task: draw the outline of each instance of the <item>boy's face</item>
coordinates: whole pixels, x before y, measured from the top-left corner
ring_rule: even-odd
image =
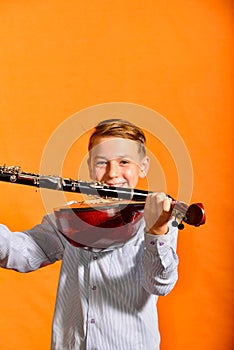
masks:
[[[94,147],[91,149],[88,161],[90,176],[93,180],[106,183],[110,186],[135,188],[138,182],[139,177],[143,177],[147,174],[149,163],[149,159],[147,156],[143,157],[139,151],[139,147],[138,142],[127,139],[112,137],[104,137],[97,140]]]

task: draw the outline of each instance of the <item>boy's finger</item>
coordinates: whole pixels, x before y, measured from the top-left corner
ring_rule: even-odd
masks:
[[[171,204],[172,200],[171,199],[167,197],[167,198],[164,199],[163,205],[163,209],[165,212],[169,212],[171,208]]]

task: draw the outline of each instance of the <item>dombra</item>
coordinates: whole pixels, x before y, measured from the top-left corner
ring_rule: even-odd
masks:
[[[90,200],[83,202],[70,205],[55,209],[54,212],[58,229],[68,240],[72,245],[86,249],[99,251],[106,249],[112,249],[121,246],[134,237],[137,231],[137,225],[141,224],[146,197],[151,192],[137,189],[114,187],[96,182],[88,182],[55,176],[46,176],[33,173],[23,172],[20,167],[4,165],[0,167],[0,181],[44,188],[60,191],[79,193],[94,196],[94,200]],[[197,227],[204,224],[206,220],[205,210],[202,203],[197,203],[189,205],[183,202],[174,200],[171,196],[172,200],[172,211],[171,216],[174,218],[171,225],[176,226],[180,229],[184,228],[184,223]]]

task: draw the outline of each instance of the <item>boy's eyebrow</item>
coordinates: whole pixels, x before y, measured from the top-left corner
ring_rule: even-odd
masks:
[[[132,160],[132,156],[125,154],[123,155],[118,155],[113,159],[124,158],[131,158]],[[100,158],[104,159],[108,159],[109,158],[102,155],[97,155],[92,158],[94,159],[100,159]]]

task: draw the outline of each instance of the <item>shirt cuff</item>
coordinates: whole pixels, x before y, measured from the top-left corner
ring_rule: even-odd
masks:
[[[145,243],[149,250],[155,251],[155,246],[160,247],[166,246],[170,246],[171,240],[171,239],[170,235],[164,234],[166,235],[154,235],[146,232],[146,229],[145,231]]]

